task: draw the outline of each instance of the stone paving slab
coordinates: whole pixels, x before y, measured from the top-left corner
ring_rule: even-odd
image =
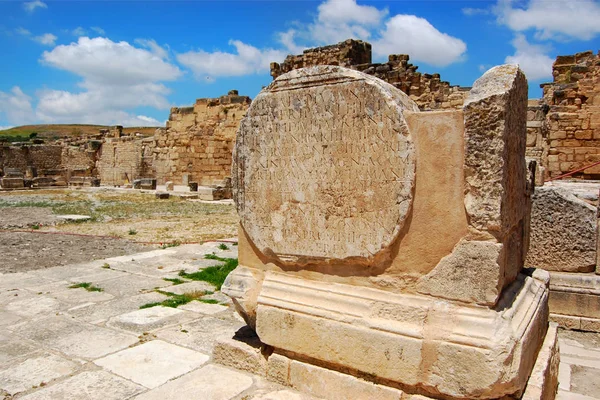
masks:
[[[154,340],[132,348],[127,349],[95,361],[96,364],[116,374],[148,388],[155,388],[174,378],[178,377],[206,363],[209,359],[208,355],[187,349],[159,340]]]
[[[8,364],[11,361],[35,352],[41,349],[32,342],[0,333],[0,366]]]
[[[59,315],[18,325],[14,328],[14,332],[19,336],[36,342],[61,352],[69,356],[84,359],[94,359],[120,350],[138,342],[137,336],[80,322],[63,315]]]
[[[140,306],[151,303],[160,302],[166,300],[167,296],[153,291],[153,292],[127,297],[122,297],[108,302],[98,303],[84,303],[67,310],[66,313],[81,321],[97,324],[102,324],[112,317],[138,310]]]
[[[211,304],[205,303],[198,301],[193,301],[177,308],[189,311],[207,315],[214,315],[228,310],[230,308],[224,305],[216,304]]]
[[[245,324],[230,305],[216,305],[193,301],[176,309],[160,307],[139,310],[141,305],[162,301],[168,297],[153,291],[154,287],[169,289],[198,287],[197,281],[173,286],[161,278],[176,277],[180,269],[194,271],[220,262],[203,257],[214,252],[220,257],[237,255],[237,247],[227,244],[230,250],[220,250],[218,241],[202,245],[186,245],[139,254],[15,274],[0,275],[0,399],[3,393],[17,393],[14,400],[67,399],[176,399],[315,400],[315,398],[278,385],[258,376],[216,365],[209,360],[216,340],[233,337],[234,333]],[[571,333],[562,330],[559,334],[561,347],[560,384],[559,399],[587,400],[600,399],[598,380],[600,376],[600,334]],[[67,288],[75,278],[77,282],[89,282],[105,290],[99,293]],[[216,292],[211,298],[229,301],[222,293]]]
[[[168,287],[162,288],[163,291],[179,295],[186,293],[203,292],[207,292],[207,291],[211,292],[215,290],[214,286],[207,282],[201,281],[192,281],[186,283],[175,285]]]
[[[45,317],[51,314],[57,313],[61,307],[61,303],[57,300],[51,297],[39,295],[21,300],[13,301],[5,306],[5,310],[22,317],[32,318],[37,317]]]
[[[165,341],[172,343],[212,355],[212,349],[216,341],[222,338],[229,337],[233,337],[236,331],[246,324],[240,321],[225,320],[213,317],[207,317],[202,319],[161,330],[155,333],[157,337]]]
[[[117,316],[109,319],[107,326],[114,327],[129,331],[138,333],[149,332],[168,326],[176,324],[182,324],[199,317],[197,314],[174,308],[159,306],[149,308],[141,309]]]
[[[150,277],[127,274],[124,274],[124,276],[98,282],[98,286],[102,288],[105,293],[109,293],[116,297],[131,296],[150,291],[156,288],[164,288],[172,285],[172,283],[159,278]]]
[[[60,377],[68,375],[76,371],[81,365],[51,353],[38,353],[33,355],[21,362],[0,370],[0,387],[11,395],[31,389],[35,386],[40,386]]]
[[[136,384],[102,370],[96,371],[86,371],[76,375],[52,386],[43,388],[38,391],[20,398],[22,400],[79,400],[83,399],[90,400],[120,400],[129,398],[145,390],[145,388]]]
[[[148,392],[136,397],[135,400],[178,400],[182,399],[193,400],[228,400],[248,389],[253,383],[253,379],[245,374],[223,367],[216,365],[209,365],[183,376],[168,383],[157,389]]]

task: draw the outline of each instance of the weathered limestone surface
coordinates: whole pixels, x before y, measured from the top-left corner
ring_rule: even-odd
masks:
[[[597,225],[596,214],[596,208],[565,190],[561,188],[547,187],[538,187],[532,198],[532,210],[530,248],[526,261],[526,265],[551,271],[578,272],[593,272],[596,264],[596,229]]]
[[[402,395],[454,399],[520,398],[524,390],[547,331],[549,274],[542,270],[522,270],[527,245],[532,177],[524,164],[527,82],[518,67],[509,65],[494,68],[477,81],[465,109],[425,114],[400,90],[359,72],[335,66],[310,67],[283,74],[257,96],[240,125],[234,154],[233,181],[235,202],[240,216],[239,267],[230,274],[222,288],[261,340],[249,351],[242,345],[223,343],[215,357],[231,366],[227,348],[243,355],[242,368],[266,375],[269,379],[319,395],[325,384],[309,377],[318,375],[335,387],[351,376],[402,389]],[[552,368],[543,368],[550,383],[556,374]],[[364,388],[368,399],[378,387]]]
[[[418,111],[416,105],[405,95],[379,80],[353,71],[314,66],[304,70],[295,70],[273,83],[257,97],[242,124],[237,141],[233,175],[238,187],[236,203],[241,220],[255,244],[264,253],[273,254],[283,262],[309,262],[312,258],[342,260],[352,257],[370,258],[390,244],[401,230],[411,207],[415,173],[414,146],[401,113],[403,109]]]
[[[469,233],[465,238],[466,242],[459,244],[451,255],[443,259],[434,270],[419,282],[418,288],[420,292],[451,299],[490,305],[495,304],[503,288],[515,279],[522,267],[526,251],[528,218],[530,203],[526,185],[527,180],[524,154],[527,94],[527,83],[524,75],[516,65],[503,65],[491,69],[476,81],[465,103],[464,109],[465,149],[464,169],[465,189],[464,205],[469,220]]]

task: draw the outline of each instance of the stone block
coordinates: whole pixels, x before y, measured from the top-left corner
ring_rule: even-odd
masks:
[[[25,360],[19,363],[15,363],[4,369],[0,370],[0,389],[9,395],[13,395],[30,389],[35,386],[44,385],[54,380],[68,375],[76,371],[82,366],[77,363],[56,355],[48,353],[39,353],[34,356],[30,356]]]
[[[406,393],[449,399],[487,399],[521,395],[547,331],[549,274],[543,270],[521,272],[527,246],[532,175],[525,163],[527,85],[523,73],[515,66],[495,67],[476,82],[462,110],[424,113],[401,91],[363,73],[333,66],[299,69],[280,76],[257,96],[240,125],[234,151],[233,182],[235,203],[241,221],[239,232],[239,267],[230,274],[222,288],[266,347],[237,349],[263,376],[323,395],[328,387],[336,387],[325,396],[379,398],[398,386]],[[389,385],[376,394],[373,381]],[[427,77],[413,74],[414,85]]]
[[[234,399],[252,385],[253,381],[251,377],[239,372],[217,365],[208,365],[174,380],[173,380],[158,388],[136,397],[136,400],[169,400],[192,399],[215,400],[227,400]]]
[[[21,176],[21,178],[3,177],[0,181],[0,186],[5,189],[10,189],[23,188],[24,186],[24,180]]]
[[[546,336],[538,354],[536,362],[534,366],[521,400],[536,400],[551,399],[555,397],[558,389],[558,374],[560,358],[558,339],[558,327],[556,323],[550,323]]]
[[[528,267],[541,268],[551,271],[578,272],[590,272],[595,270],[597,234],[596,208],[564,189],[555,187],[541,187],[536,189],[532,197],[531,225],[529,249],[525,263]]]
[[[549,304],[551,312],[557,314],[590,318],[600,318],[600,276],[593,273],[581,273],[577,274],[561,272],[551,272]]]
[[[133,396],[145,390],[145,388],[113,375],[105,371],[85,371],[49,387],[39,390],[26,396],[20,398],[24,400],[77,400],[81,399],[92,400],[119,400]]]
[[[205,364],[210,359],[207,355],[157,340],[155,340],[110,355],[95,361],[96,364],[115,374],[130,380],[147,388],[155,388],[162,385],[168,381],[187,373]]]

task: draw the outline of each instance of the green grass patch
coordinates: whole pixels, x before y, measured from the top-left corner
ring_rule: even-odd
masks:
[[[219,266],[212,266],[193,273],[187,273],[184,271],[179,271],[179,276],[187,279],[207,282],[215,286],[216,290],[220,290],[228,274],[238,266],[238,259],[230,258],[222,258],[212,254],[206,254],[205,258],[224,262],[226,264]]]
[[[177,285],[185,283],[185,281],[181,279],[177,278],[163,278],[164,281],[172,282],[174,284],[172,285]]]
[[[199,299],[199,301],[204,303],[211,304],[219,304],[219,301],[218,301],[214,299]]]
[[[195,300],[199,300],[202,301],[201,297],[208,294],[212,294],[212,292],[206,291],[197,291],[186,293],[180,295],[160,290],[155,291],[159,293],[164,295],[169,296],[169,298],[161,302],[148,303],[143,305],[138,308],[142,309],[149,308],[157,306],[162,306],[166,307],[177,308],[178,306],[183,305]]]
[[[220,243],[218,247],[219,249],[224,250],[229,250],[229,248],[226,244],[222,243]]]
[[[99,287],[93,286],[92,283],[88,282],[82,282],[69,286],[69,288],[83,288],[86,290],[90,292],[103,292],[103,289]]]
[[[106,269],[111,269],[110,265],[108,263],[104,263],[101,267],[101,268]]]

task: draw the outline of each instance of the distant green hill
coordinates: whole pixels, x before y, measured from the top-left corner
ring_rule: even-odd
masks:
[[[109,129],[109,126],[77,124],[51,124],[49,125],[26,125],[4,130],[0,130],[0,141],[7,142],[11,142],[28,141],[35,138],[43,139],[47,142],[65,137],[72,137],[92,135],[98,134],[100,129]],[[124,134],[129,134],[139,132],[145,136],[151,136],[158,127],[127,127],[122,129]]]

